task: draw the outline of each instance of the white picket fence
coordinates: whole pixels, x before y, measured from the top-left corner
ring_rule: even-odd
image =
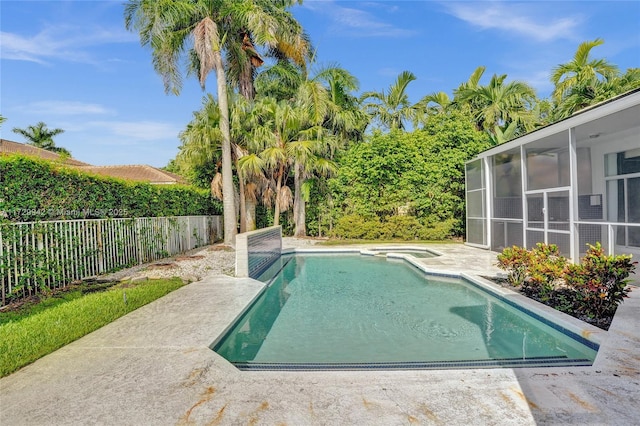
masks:
[[[9,296],[16,293],[25,296],[47,289],[63,287],[74,281],[181,253],[213,242],[222,237],[222,218],[218,216],[181,216],[175,217],[75,220],[0,224],[0,306],[4,306]]]

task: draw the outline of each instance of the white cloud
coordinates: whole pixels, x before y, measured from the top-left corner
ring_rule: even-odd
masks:
[[[518,34],[538,41],[545,42],[561,39],[575,39],[575,32],[581,20],[578,16],[550,19],[546,16],[537,17],[525,5],[506,2],[473,2],[467,3],[447,2],[443,4],[449,13],[459,19],[469,23],[482,29],[495,29]],[[552,7],[551,3],[545,7]]]
[[[0,54],[1,59],[28,61],[44,64],[48,64],[51,60],[60,60],[98,65],[103,63],[91,53],[92,48],[98,45],[114,43],[132,42],[136,40],[136,36],[121,29],[107,29],[98,27],[88,28],[65,26],[48,26],[35,35],[27,36],[14,33],[0,32],[2,43]]]
[[[336,33],[362,37],[407,37],[415,34],[416,31],[397,27],[376,17],[371,13],[364,10],[348,7],[339,6],[333,1],[304,2],[307,8],[319,13],[329,16],[333,23],[331,27],[331,31]]]
[[[87,103],[76,101],[38,101],[16,108],[21,111],[27,111],[32,114],[41,115],[57,115],[61,116],[84,115],[110,115],[115,114],[115,112],[99,104]]]
[[[396,12],[400,9],[398,5],[394,5],[389,3],[376,1],[362,1],[360,0],[359,3],[363,6],[384,10],[387,13],[392,13]]]

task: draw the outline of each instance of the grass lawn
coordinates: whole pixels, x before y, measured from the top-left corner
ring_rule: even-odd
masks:
[[[0,312],[0,377],[4,377],[71,342],[150,302],[155,300],[184,285],[180,278],[151,280],[137,283],[122,283],[102,291],[87,294],[81,289],[77,289],[47,298],[37,304],[28,304],[14,311]]]

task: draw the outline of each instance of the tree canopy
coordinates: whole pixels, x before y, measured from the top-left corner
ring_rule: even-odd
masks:
[[[282,223],[286,232],[301,236],[307,234],[347,237],[432,238],[464,234],[464,163],[480,151],[505,142],[583,108],[640,86],[640,68],[629,69],[622,75],[612,63],[591,57],[591,50],[602,44],[601,40],[582,43],[571,61],[554,68],[549,74],[555,89],[549,98],[539,98],[533,87],[522,81],[510,80],[506,74],[495,73],[485,81],[485,66],[478,66],[466,81],[450,92],[440,91],[423,96],[418,102],[411,102],[408,89],[417,76],[409,71],[402,71],[386,90],[357,93],[359,87],[356,78],[343,68],[332,64],[314,69],[310,56],[300,63],[305,50],[289,56],[273,47],[264,52],[258,49],[260,39],[246,29],[244,60],[260,57],[261,62],[253,67],[251,97],[244,94],[237,69],[227,78],[233,152],[235,191],[250,217],[258,207],[261,212],[255,223]],[[183,133],[183,145],[175,162],[190,169],[193,180],[212,175],[218,184],[222,144],[221,105],[211,98]],[[293,32],[301,43],[305,36],[301,27]],[[227,58],[230,63],[243,57],[233,58],[228,51]]]
[[[28,126],[25,129],[15,127],[11,130],[27,139],[27,144],[53,152],[67,156],[71,156],[71,152],[64,148],[56,146],[53,138],[58,135],[64,133],[64,130],[59,128],[49,129],[44,122],[38,122],[37,124]]]

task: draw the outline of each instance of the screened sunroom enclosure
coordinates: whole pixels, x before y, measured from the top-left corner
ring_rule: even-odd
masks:
[[[636,261],[640,256],[640,91],[636,90],[615,99],[580,112],[562,121],[537,130],[512,141],[485,151],[466,164],[467,244],[498,251],[514,245],[532,248],[539,242],[556,244],[564,255],[576,261],[585,253],[588,244],[600,242],[609,254],[633,254]]]

